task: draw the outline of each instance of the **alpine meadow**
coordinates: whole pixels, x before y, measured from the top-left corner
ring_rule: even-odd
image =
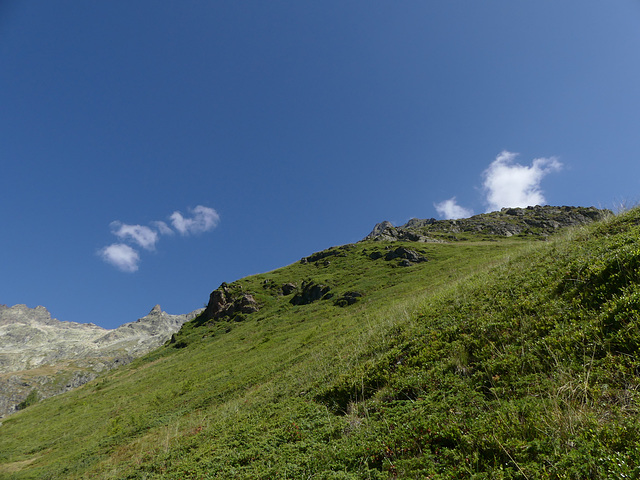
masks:
[[[491,479],[619,479],[640,477],[639,369],[640,325],[640,208],[617,214],[591,208],[531,207],[478,215],[465,220],[413,221],[400,228],[381,223],[362,241],[317,252],[283,268],[225,283],[214,290],[203,313],[183,325],[164,345],[69,392],[39,401],[36,394],[21,410],[3,419],[0,428],[0,478],[7,479]]]

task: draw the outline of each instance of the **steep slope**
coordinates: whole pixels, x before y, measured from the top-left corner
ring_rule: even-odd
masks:
[[[105,329],[93,324],[83,324],[52,319],[47,309],[41,306],[31,309],[25,305],[5,306],[0,304],[0,417],[13,412],[31,395],[31,398],[45,398],[62,393],[85,383],[104,371],[129,362],[133,359],[150,351],[166,342],[185,322],[194,318],[201,310],[183,315],[169,315],[156,305],[147,316],[113,330]]]
[[[539,478],[636,478],[640,472],[640,433],[638,383],[640,335],[640,210],[635,210],[542,242],[512,237],[444,243],[366,241],[317,253],[288,267],[221,286],[212,296],[208,312],[187,323],[167,345],[74,391],[34,405],[4,420],[0,430],[0,473],[10,478]]]

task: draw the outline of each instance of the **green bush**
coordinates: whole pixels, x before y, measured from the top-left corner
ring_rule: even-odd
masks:
[[[19,403],[16,407],[17,410],[22,410],[40,401],[40,396],[36,389],[33,389],[25,399],[25,400]]]

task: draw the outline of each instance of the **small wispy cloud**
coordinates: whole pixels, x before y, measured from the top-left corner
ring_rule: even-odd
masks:
[[[115,221],[110,224],[112,234],[116,236],[120,241],[100,249],[97,253],[104,261],[114,266],[122,271],[131,273],[137,271],[140,260],[139,252],[132,246],[139,247],[145,250],[154,251],[161,235],[172,235],[176,233],[165,221],[156,221],[150,222],[150,226],[135,224],[126,224],[119,221]],[[218,225],[220,218],[218,214],[214,209],[200,205],[190,210],[190,215],[185,217],[178,211],[174,211],[169,217],[172,226],[184,236],[210,231]]]
[[[120,243],[116,243],[103,248],[99,252],[99,254],[103,259],[106,262],[125,272],[134,272],[138,270],[138,264],[140,260],[138,252],[128,245]]]
[[[452,197],[452,198],[433,205],[440,216],[441,217],[447,219],[456,219],[465,218],[469,217],[473,215],[473,211],[469,209],[463,207],[457,204],[456,197]]]
[[[208,231],[216,227],[220,219],[218,214],[214,209],[200,205],[191,210],[191,217],[184,217],[179,211],[175,211],[170,217],[173,227],[183,235],[200,233]]]
[[[506,151],[502,151],[483,173],[484,180],[483,184],[489,211],[497,210],[504,207],[522,207],[545,204],[545,199],[540,186],[542,179],[550,173],[562,169],[562,164],[555,157],[534,159],[530,166],[513,163],[518,154]]]
[[[132,241],[141,247],[148,250],[154,250],[156,242],[158,241],[158,232],[146,226],[124,224],[118,221],[111,222],[112,233],[122,240],[130,240]]]
[[[157,230],[159,234],[166,235],[172,235],[175,233],[174,232],[165,222],[161,221],[154,221],[150,223],[157,229]]]

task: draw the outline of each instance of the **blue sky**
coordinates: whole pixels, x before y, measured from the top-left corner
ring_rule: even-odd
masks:
[[[317,250],[362,239],[378,221],[388,220],[400,225],[413,217],[465,216],[520,202],[609,207],[638,203],[640,182],[640,1],[564,1],[320,1],[169,2],[153,0],[93,2],[78,0],[18,2],[0,1],[0,303],[47,307],[55,318],[112,328],[145,315],[158,302],[168,313],[184,313],[203,306],[219,283],[287,265]]]

